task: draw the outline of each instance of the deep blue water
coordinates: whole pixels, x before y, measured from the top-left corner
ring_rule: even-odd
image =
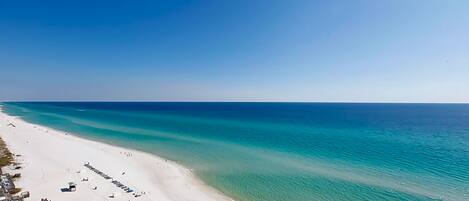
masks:
[[[469,104],[363,104],[341,103],[187,103],[153,102],[52,102],[24,103],[2,103],[4,112],[19,116],[27,121],[74,133],[79,136],[153,153],[195,169],[198,176],[209,185],[240,201],[264,201],[356,200],[469,200]]]

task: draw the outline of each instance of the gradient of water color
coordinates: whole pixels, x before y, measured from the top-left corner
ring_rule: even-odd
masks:
[[[195,169],[198,176],[209,185],[240,201],[258,201],[365,200],[375,201],[384,200],[469,200],[469,104],[392,104],[292,103],[142,103],[72,102],[44,102],[40,103],[2,103],[4,112],[18,116],[29,122],[40,124],[68,132],[87,138],[156,154]]]

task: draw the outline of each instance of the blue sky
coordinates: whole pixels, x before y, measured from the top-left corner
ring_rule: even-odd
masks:
[[[0,100],[84,100],[197,101],[320,101],[363,102],[469,102],[469,1],[316,1],[254,0],[224,1],[50,1],[44,0],[32,1],[2,0],[0,4]]]

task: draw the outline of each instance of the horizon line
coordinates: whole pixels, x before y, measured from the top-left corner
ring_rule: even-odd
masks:
[[[0,103],[91,103],[95,102],[100,103],[98,102],[105,103],[307,103],[326,104],[330,103],[343,104],[469,104],[469,102],[403,102],[385,102],[387,101],[379,102],[352,101],[209,101],[211,100],[203,101],[185,101],[177,100],[173,101],[165,100],[22,100],[14,101],[16,100],[10,101],[11,100],[4,101],[0,100]]]

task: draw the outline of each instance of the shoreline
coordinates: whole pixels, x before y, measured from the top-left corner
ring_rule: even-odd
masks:
[[[156,155],[92,140],[43,126],[27,122],[18,117],[6,114],[0,106],[0,135],[5,141],[12,154],[20,154],[14,159],[23,167],[19,170],[12,170],[5,168],[6,172],[21,173],[22,177],[16,182],[18,187],[31,193],[31,197],[25,200],[39,200],[44,197],[53,200],[94,200],[134,200],[196,201],[200,200],[209,201],[233,201],[233,199],[226,196],[214,188],[207,185],[193,174],[191,170],[173,161],[165,159]],[[127,193],[99,175],[82,165],[88,162],[94,167],[132,189],[133,193]],[[59,190],[65,187],[69,181],[77,184],[77,192],[63,192]],[[134,197],[135,193],[142,196]],[[14,123],[15,127],[9,125]],[[114,194],[114,198],[109,197]]]

